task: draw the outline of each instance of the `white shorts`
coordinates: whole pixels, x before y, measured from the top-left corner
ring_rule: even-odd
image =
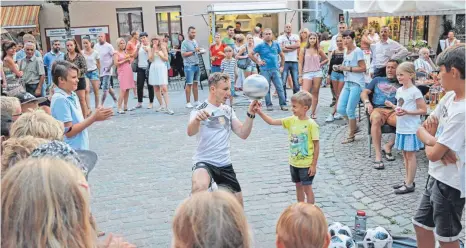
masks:
[[[319,78],[318,77],[322,78],[323,76],[322,71],[317,71],[313,72],[307,72],[303,74],[303,79],[313,80],[311,79],[315,78]]]

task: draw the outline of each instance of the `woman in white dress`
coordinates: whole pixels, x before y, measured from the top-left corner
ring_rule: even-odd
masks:
[[[157,36],[151,39],[152,44],[152,48],[149,57],[149,61],[151,61],[149,72],[149,84],[154,86],[155,94],[160,106],[157,110],[159,112],[165,112],[171,115],[175,113],[172,110],[168,108],[169,100],[167,84],[168,86],[168,69],[166,63],[168,60],[168,53],[166,43],[161,42],[162,38]]]

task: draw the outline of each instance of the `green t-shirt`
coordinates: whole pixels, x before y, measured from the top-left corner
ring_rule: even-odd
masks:
[[[281,120],[284,128],[288,130],[289,136],[289,140],[290,144],[289,149],[290,153],[289,162],[292,166],[299,168],[309,168],[312,164],[314,152],[314,147],[313,140],[319,140],[319,127],[317,123],[312,119],[304,120],[300,120],[295,116],[291,116]]]
[[[235,45],[235,42],[232,38],[228,38],[228,36],[224,38],[223,37],[222,43],[226,45],[233,46]]]

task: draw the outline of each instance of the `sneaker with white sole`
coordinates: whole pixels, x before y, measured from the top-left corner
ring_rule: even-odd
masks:
[[[190,102],[186,104],[186,108],[193,108],[194,107]]]
[[[334,119],[334,115],[330,114],[326,119],[325,121],[328,122],[333,122],[335,118]]]
[[[343,117],[341,114],[337,113],[334,115],[334,119],[336,120],[340,120],[344,118]]]
[[[193,106],[196,107],[202,104],[198,101],[197,101],[195,102],[194,102]]]
[[[166,112],[166,109],[163,107],[158,107],[160,108],[156,109],[156,112]]]
[[[165,112],[170,115],[173,115],[174,113],[175,112],[170,109],[166,109],[166,111]]]

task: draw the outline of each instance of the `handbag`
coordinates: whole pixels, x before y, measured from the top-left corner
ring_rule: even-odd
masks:
[[[237,67],[244,70],[250,65],[251,61],[249,58],[246,58],[242,59],[238,59],[237,62]],[[247,53],[247,46],[246,48],[246,55]],[[244,53],[243,54],[244,56]]]
[[[137,72],[138,66],[138,61],[139,56],[137,56],[136,57],[133,61],[131,65],[132,70],[133,72]],[[138,45],[136,50],[137,52],[136,54],[138,55],[139,51],[141,45]]]

